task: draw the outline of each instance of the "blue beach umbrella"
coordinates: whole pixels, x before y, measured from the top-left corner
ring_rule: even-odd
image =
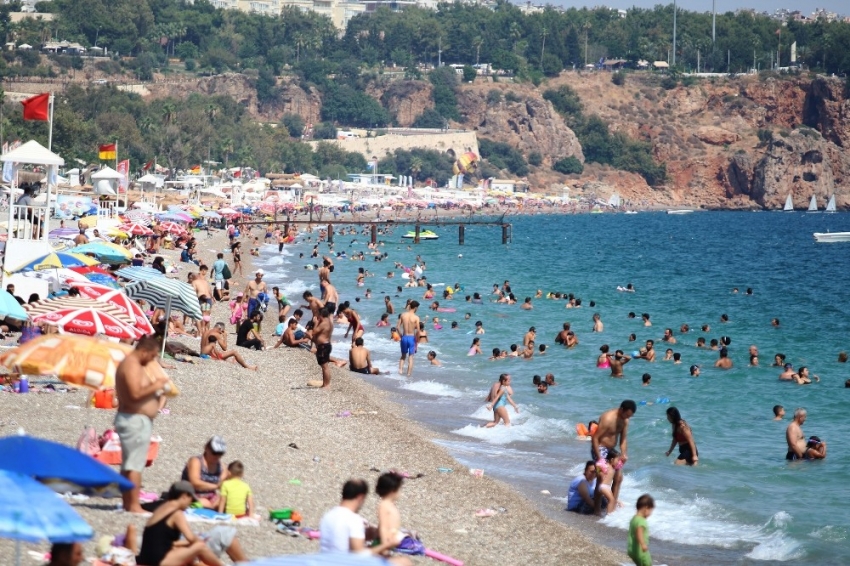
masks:
[[[87,273],[83,274],[85,278],[89,280],[90,282],[95,283],[115,289],[120,289],[121,287],[113,277],[100,273],[96,273]]]
[[[59,443],[25,435],[18,435],[0,438],[0,454],[4,455],[0,461],[0,470],[24,474],[49,485],[61,484],[62,491],[79,491],[96,490],[116,486],[122,491],[134,488],[132,483],[109,467],[97,461],[89,455]]]
[[[0,318],[7,317],[18,320],[27,320],[28,316],[26,312],[23,308],[17,301],[12,294],[4,290],[5,291],[0,291]]]
[[[101,261],[105,263],[114,264],[130,263],[133,255],[119,246],[112,245],[105,242],[92,242],[90,243],[74,247],[73,252],[77,254],[93,254]]]
[[[54,492],[26,475],[5,470],[0,470],[0,537],[16,540],[16,564],[20,565],[20,541],[35,543],[35,542],[68,543],[81,542],[91,539],[94,534],[92,529],[73,508]]]

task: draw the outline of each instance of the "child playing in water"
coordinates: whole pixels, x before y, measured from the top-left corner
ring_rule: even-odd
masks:
[[[231,462],[228,467],[229,478],[221,484],[218,512],[230,514],[237,518],[249,516],[256,509],[254,504],[253,495],[250,486],[243,480],[244,470],[244,466],[239,460]]]
[[[470,356],[481,355],[482,353],[480,346],[480,338],[475,337],[473,340],[470,348],[467,355]]]
[[[610,513],[617,509],[618,503],[613,494],[612,486],[614,477],[617,471],[623,467],[624,463],[620,455],[617,451],[612,449],[608,451],[607,457],[604,460],[600,458],[597,462],[597,472],[599,476],[598,490],[602,493],[603,498],[608,501],[605,513]]]
[[[649,538],[649,531],[648,524],[646,519],[651,515],[654,509],[654,500],[650,495],[644,494],[639,497],[636,504],[637,512],[630,522],[628,538],[627,553],[637,566],[651,566],[652,561],[648,546]]]
[[[438,367],[442,365],[440,361],[436,359],[438,354],[434,351],[432,350],[428,352],[427,357],[430,363],[430,365],[438,366]]]

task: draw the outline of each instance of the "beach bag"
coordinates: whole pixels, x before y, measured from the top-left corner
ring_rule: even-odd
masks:
[[[222,276],[224,280],[228,280],[232,278],[232,274],[228,265],[226,263],[222,270]]]
[[[423,555],[425,552],[424,544],[419,540],[411,536],[405,536],[396,548],[393,550],[399,553],[409,555]]]

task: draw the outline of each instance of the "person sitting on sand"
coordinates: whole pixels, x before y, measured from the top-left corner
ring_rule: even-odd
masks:
[[[390,550],[396,547],[406,536],[401,527],[401,519],[399,511],[396,505],[403,482],[403,477],[395,472],[389,472],[381,475],[377,480],[375,490],[377,494],[381,499],[377,508],[379,540],[388,545]]]
[[[349,367],[350,371],[363,374],[379,375],[382,372],[377,368],[372,367],[371,354],[369,350],[364,347],[364,341],[362,337],[358,337],[354,342],[354,346],[350,349],[349,356]]]
[[[222,437],[215,435],[205,445],[202,455],[192,456],[187,462],[181,474],[181,480],[188,481],[196,492],[196,499],[204,508],[213,509],[217,508],[219,501],[218,491],[222,482],[229,477],[229,473],[222,467],[221,460],[226,451],[226,444]]]
[[[303,347],[309,349],[311,341],[308,337],[296,338],[298,323],[296,318],[293,317],[288,320],[287,326],[280,338],[273,348],[275,349],[283,345],[290,347]]]
[[[255,310],[249,318],[240,323],[237,335],[236,345],[240,347],[251,349],[260,350],[264,349],[264,341],[255,329],[259,325],[263,318],[262,314],[259,310]]]
[[[259,367],[256,365],[251,365],[247,364],[240,354],[234,350],[225,350],[219,345],[217,336],[211,333],[207,338],[207,343],[202,349],[201,355],[217,360],[225,361],[232,358],[244,368],[256,371]]]
[[[252,491],[249,485],[243,480],[244,470],[244,466],[241,461],[237,460],[228,464],[228,469],[229,478],[221,483],[220,495],[217,512],[222,513],[226,513],[231,515],[236,518],[250,517],[256,510]]]
[[[189,482],[181,481],[173,484],[169,491],[167,501],[158,507],[145,524],[140,552],[136,559],[137,564],[167,566],[179,566],[199,560],[209,566],[219,566],[223,564],[203,540],[192,532],[184,512],[195,502],[196,496],[195,490]]]
[[[84,551],[81,543],[55,543],[51,546],[50,559],[46,566],[77,566],[85,562]]]

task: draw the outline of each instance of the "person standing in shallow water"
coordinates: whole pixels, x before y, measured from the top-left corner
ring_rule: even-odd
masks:
[[[627,451],[628,447],[627,439],[629,420],[636,412],[637,406],[633,400],[624,400],[618,408],[611,409],[602,414],[598,421],[598,427],[591,437],[591,458],[595,461],[607,458],[608,451],[619,447],[622,465],[626,463],[628,459]],[[621,468],[615,472],[612,484],[612,493],[615,501],[619,499],[619,491],[622,483],[623,473]],[[598,490],[601,477],[598,477],[597,488],[594,495],[595,511],[597,515],[601,514],[602,493]]]
[[[699,459],[698,452],[690,427],[682,417],[679,411],[676,407],[671,407],[666,410],[667,419],[672,425],[673,429],[671,447],[665,454],[668,458],[677,444],[679,448],[679,453],[675,462],[676,465],[697,465]]]

